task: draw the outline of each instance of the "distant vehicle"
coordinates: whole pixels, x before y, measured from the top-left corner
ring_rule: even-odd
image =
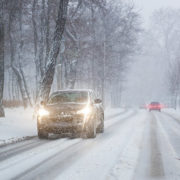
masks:
[[[162,105],[158,102],[152,102],[148,105],[147,109],[148,107],[149,111],[155,110],[160,111],[161,111]]]
[[[103,133],[104,129],[104,111],[102,106],[102,102],[100,99],[96,99],[93,90],[64,90],[62,91],[58,91],[53,93],[48,99],[47,103],[41,101],[41,107],[38,111],[37,123],[38,137],[41,138],[48,138],[48,133],[62,134],[66,133],[70,133],[75,136],[84,133],[87,138],[96,138],[96,133]]]

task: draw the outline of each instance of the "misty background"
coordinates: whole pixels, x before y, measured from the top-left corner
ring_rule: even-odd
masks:
[[[175,107],[179,104],[180,90],[180,45],[179,41],[180,37],[180,2],[177,0],[164,0],[152,1],[136,0],[132,1],[128,0],[124,1],[116,0],[112,1],[106,0],[96,1],[98,0],[70,0],[66,8],[68,7],[65,26],[61,27],[61,36],[56,45],[57,29],[57,25],[61,26],[61,23],[57,22],[59,0],[33,0],[25,1],[26,0],[2,1],[4,4],[1,13],[4,26],[4,74],[5,78],[3,100],[5,106],[12,103],[23,104],[24,106],[37,104],[42,94],[46,94],[46,99],[49,93],[61,89],[88,88],[93,89],[96,93],[103,101],[106,106],[142,107],[146,104],[152,101],[159,101],[170,107]],[[51,50],[53,50],[56,55],[53,60]]]
[[[141,49],[139,53],[134,58],[135,63],[133,63],[130,69],[127,74],[127,79],[126,90],[123,95],[123,102],[126,103],[126,101],[131,102],[135,106],[139,104],[149,103],[151,101],[159,101],[166,104],[170,106],[174,106],[175,102],[173,93],[170,91],[169,76],[169,71],[173,71],[173,70],[169,63],[170,63],[168,59],[164,57],[162,52],[157,53],[154,51],[158,51],[158,49],[151,47],[154,45],[148,41],[152,39],[143,39],[146,41],[140,43]],[[180,11],[180,1],[176,0],[154,0],[150,1],[146,0],[134,0],[133,2],[141,16],[141,20],[143,27],[146,32],[145,34],[151,31],[152,33],[158,31],[157,27],[154,27],[153,24],[154,19],[161,15],[154,15],[161,10],[166,12],[171,11]],[[141,50],[145,48],[145,43],[150,43],[148,49],[149,47],[149,52],[144,54]],[[172,39],[173,43],[179,39]],[[166,21],[167,17],[164,16],[164,21]],[[172,18],[171,15],[166,15],[170,17],[168,19]],[[176,16],[176,12],[174,12],[174,16]],[[163,22],[163,18],[159,22]],[[179,98],[176,102],[179,103]],[[178,24],[178,21],[174,22]]]

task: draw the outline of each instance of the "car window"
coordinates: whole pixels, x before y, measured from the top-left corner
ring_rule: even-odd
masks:
[[[159,105],[161,103],[157,102],[151,102],[151,105]]]
[[[49,99],[48,104],[64,103],[73,102],[82,103],[87,102],[88,98],[88,93],[86,92],[62,92],[55,95],[52,95]]]

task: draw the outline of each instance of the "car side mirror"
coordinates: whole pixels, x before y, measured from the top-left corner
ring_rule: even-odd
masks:
[[[94,103],[95,101],[95,104],[99,104],[103,102],[102,101],[101,99],[95,99]]]
[[[40,104],[41,106],[45,106],[46,105],[45,101],[41,101]]]

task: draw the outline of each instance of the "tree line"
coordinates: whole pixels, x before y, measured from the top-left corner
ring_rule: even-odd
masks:
[[[162,8],[154,11],[150,20],[150,25],[146,31],[142,34],[143,40],[141,45],[143,48],[143,55],[150,57],[156,60],[158,65],[159,62],[161,66],[161,71],[157,75],[164,73],[164,76],[162,80],[164,85],[164,89],[165,93],[159,92],[162,94],[164,94],[162,98],[165,102],[171,106],[176,107],[176,105],[180,99],[180,50],[179,52],[180,46],[180,25],[179,21],[180,15],[180,10],[178,9],[166,8]]]

